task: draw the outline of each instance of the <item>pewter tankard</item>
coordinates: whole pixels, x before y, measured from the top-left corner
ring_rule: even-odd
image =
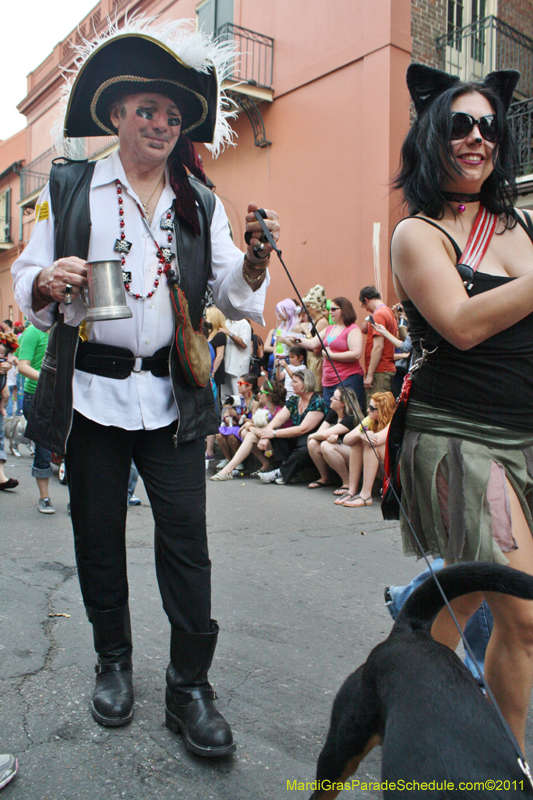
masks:
[[[84,293],[84,301],[87,309],[86,321],[95,321],[132,318],[132,312],[126,302],[126,296],[123,279],[122,265],[120,260],[111,260],[107,261],[96,261],[87,263],[87,275],[88,285]]]

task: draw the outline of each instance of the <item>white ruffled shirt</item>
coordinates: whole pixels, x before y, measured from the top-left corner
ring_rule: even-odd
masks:
[[[112,260],[120,257],[113,248],[120,234],[116,180],[121,181],[126,239],[133,243],[124,269],[132,274],[131,290],[144,296],[153,289],[159,264],[155,245],[147,230],[137,206],[141,202],[129,184],[117,150],[106,159],[97,162],[91,184],[90,196],[91,232],[87,261]],[[155,429],[168,425],[178,417],[169,377],[157,378],[150,371],[132,373],[126,380],[106,378],[75,370],[73,384],[73,408],[86,417],[102,425],[120,427],[128,430]],[[231,240],[227,218],[222,204],[217,197],[211,226],[212,268],[208,283],[218,308],[230,319],[250,318],[264,325],[262,315],[269,275],[258,291],[253,292],[242,276],[243,254]],[[161,276],[159,287],[151,298],[142,300],[125,295],[134,316],[130,319],[102,321],[87,324],[88,341],[128,348],[138,357],[150,356],[173,341],[174,323],[169,291],[165,277]],[[47,217],[36,222],[28,245],[12,267],[16,300],[25,314],[41,330],[48,330],[54,322],[54,302],[35,314],[31,308],[33,283],[36,275],[54,262],[54,220],[48,184],[39,197],[39,205],[48,202],[49,212]],[[168,247],[167,232],[161,229],[160,222],[172,206],[175,195],[167,180],[153,216],[151,230],[160,247]],[[67,324],[77,326],[85,318],[85,306],[78,296],[71,305],[59,304]],[[175,254],[175,240],[170,246]]]

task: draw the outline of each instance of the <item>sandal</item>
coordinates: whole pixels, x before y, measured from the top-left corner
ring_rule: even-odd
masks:
[[[345,501],[352,500],[360,496],[358,495],[351,495],[348,491],[347,493],[340,497],[336,500],[335,499],[334,504],[339,505],[344,505]]]
[[[315,489],[324,487],[329,485],[329,483],[330,482],[326,483],[319,481],[314,481],[308,485],[309,490],[310,489]]]
[[[210,480],[213,481],[224,481],[233,479],[233,474],[231,473],[225,473],[219,472],[211,476]]]
[[[265,469],[261,468],[251,473],[250,476],[252,478],[256,478],[268,471],[270,471],[270,469],[269,468]]]
[[[333,493],[333,495],[338,496],[345,496],[343,495],[349,494],[349,487],[345,486],[344,486],[337,488]]]
[[[366,499],[361,496],[362,495],[358,495],[349,500],[343,503],[343,506],[351,508],[355,508],[367,506],[372,506],[373,502],[371,497]]]

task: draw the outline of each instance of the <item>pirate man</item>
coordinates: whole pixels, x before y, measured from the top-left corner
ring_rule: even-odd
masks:
[[[207,679],[218,637],[218,624],[211,619],[210,563],[206,539],[204,437],[218,430],[211,389],[192,385],[180,360],[168,276],[175,275],[186,298],[194,331],[200,327],[206,288],[211,288],[216,305],[231,319],[247,317],[262,324],[270,246],[262,240],[255,205],[249,205],[245,229],[252,235],[245,254],[233,244],[222,204],[208,188],[192,141],[208,143],[215,155],[232,138],[220,86],[231,53],[181,20],[156,25],[151,21],[131,21],[81,48],[75,78],[68,94],[63,129],[64,138],[118,135],[119,148],[100,161],[65,161],[53,165],[49,183],[40,195],[38,217],[28,246],[12,268],[17,302],[37,327],[52,330],[29,423],[32,438],[55,452],[66,452],[74,541],[81,589],[98,656],[92,714],[97,722],[108,727],[128,724],[133,718],[132,652],[125,542],[128,479],[132,457],[143,479],[155,519],[155,561],[163,606],[171,624],[170,659],[166,675],[166,725],[184,735],[187,748],[202,756],[223,756],[235,751],[231,728],[214,704],[215,693]],[[84,323],[86,309],[80,295],[87,282],[87,262],[121,259],[131,318]],[[279,235],[278,214],[267,210],[266,223],[275,240]]]

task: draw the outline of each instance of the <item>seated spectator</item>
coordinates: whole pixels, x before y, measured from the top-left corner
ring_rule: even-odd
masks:
[[[292,378],[295,373],[302,370],[306,367],[306,350],[299,346],[294,346],[290,348],[288,355],[288,364],[286,358],[280,358],[276,359],[277,370],[276,371],[276,380],[284,383],[287,399],[293,396],[294,392],[292,388]]]
[[[349,472],[349,485],[348,492],[336,500],[335,504],[353,508],[372,505],[372,490],[380,462],[383,462],[388,430],[396,405],[392,392],[375,392],[370,399],[368,407],[368,415],[362,423],[344,437],[344,444],[350,445]],[[357,491],[362,474],[363,483],[359,495]]]
[[[255,397],[258,391],[257,376],[247,373],[239,378],[237,382],[239,393],[238,398],[232,397],[230,403],[224,402],[222,413],[222,424],[219,428],[219,432],[216,436],[216,440],[224,455],[224,459],[217,464],[217,469],[221,469],[227,465],[242,442],[241,429],[246,421],[252,418],[253,413],[259,408],[259,403]]]
[[[242,443],[229,463],[217,473],[211,477],[211,481],[223,481],[232,479],[234,470],[253,452],[262,464],[262,470],[252,473],[252,477],[256,477],[269,468],[270,462],[265,453],[258,449],[257,445],[260,439],[261,431],[283,408],[286,400],[286,391],[283,385],[275,381],[265,380],[259,394],[259,407],[255,412],[252,419],[245,422],[240,430]],[[293,423],[289,421],[285,426],[289,426]]]
[[[327,409],[323,400],[315,390],[315,381],[313,373],[306,368],[294,374],[292,381],[295,395],[287,400],[284,407],[261,433],[258,449],[265,451],[271,446],[273,451],[274,462],[280,464],[279,468],[259,475],[260,480],[265,483],[274,482],[279,485],[284,485],[299,471],[313,463],[308,453],[307,444],[308,435],[318,428],[324,417]],[[284,427],[289,420],[293,421],[291,427]]]
[[[314,489],[329,485],[328,465],[341,477],[342,486],[334,491],[333,495],[344,496],[348,491],[349,472],[348,467],[351,448],[343,442],[344,436],[355,427],[357,419],[362,419],[362,413],[355,393],[351,388],[345,389],[337,388],[332,396],[330,409],[318,430],[308,436],[308,447],[309,453],[320,474],[320,478],[310,483],[308,488]],[[358,417],[353,412],[354,407]]]

